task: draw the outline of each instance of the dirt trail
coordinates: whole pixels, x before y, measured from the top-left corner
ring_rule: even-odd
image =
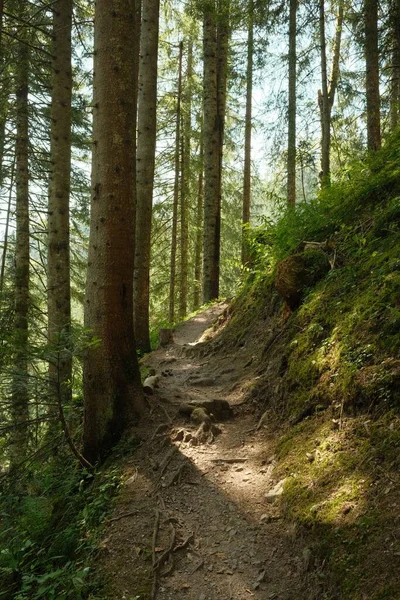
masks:
[[[241,404],[243,386],[237,384],[252,373],[245,368],[249,362],[247,356],[221,349],[218,354],[207,355],[207,344],[197,342],[211,336],[204,333],[227,306],[221,303],[210,308],[180,326],[174,336],[175,343],[165,349],[159,349],[147,357],[146,365],[161,375],[155,395],[149,398],[151,419],[140,447],[126,463],[127,480],[114,515],[107,529],[101,566],[110,582],[110,598],[115,599],[214,600],[251,599],[286,600],[310,597],[302,585],[302,577],[307,568],[307,551],[296,549],[294,531],[281,519],[279,501],[271,502],[265,497],[276,485],[271,439],[266,430],[255,432],[256,417]],[[198,426],[178,414],[179,404],[217,399],[230,401],[234,417],[215,423],[220,431],[212,442],[195,445],[193,438]]]

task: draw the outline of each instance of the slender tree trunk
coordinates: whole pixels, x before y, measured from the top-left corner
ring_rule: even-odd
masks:
[[[0,295],[4,288],[6,262],[8,246],[9,236],[9,227],[10,221],[12,200],[13,194],[14,177],[15,165],[15,159],[12,166],[10,179],[10,183],[9,194],[8,198],[6,219],[4,235],[3,249],[2,256],[0,278]]]
[[[330,162],[331,140],[331,117],[339,76],[339,67],[344,5],[343,0],[339,2],[336,24],[330,81],[328,86],[326,48],[324,0],[319,0],[320,45],[321,49],[321,69],[322,89],[318,93],[318,101],[320,110],[321,132],[321,168],[320,179],[322,188],[330,184]]]
[[[319,23],[321,72],[322,88],[322,92],[319,90],[319,102],[321,122],[321,171],[320,178],[322,188],[330,184],[330,137],[331,133],[330,124],[330,111],[328,89],[327,60],[326,53],[325,18],[325,0],[319,0]]]
[[[156,139],[157,72],[158,38],[159,16],[159,0],[143,0],[142,7],[142,20],[140,42],[138,110],[137,173],[136,237],[134,279],[134,306],[135,312],[134,319],[137,348],[142,351],[146,352],[150,351],[149,318],[150,260],[152,211]]]
[[[110,447],[119,439],[123,431],[133,423],[144,408],[133,330],[133,257],[135,216],[133,210],[133,176],[134,136],[132,116],[134,109],[134,47],[132,43],[135,16],[133,3],[127,4],[126,0],[97,0],[95,17],[94,93],[92,183],[92,198],[85,312],[85,324],[100,341],[88,347],[84,362],[84,395],[85,407],[84,430],[84,457],[92,463],[102,458]]]
[[[397,126],[399,122],[400,98],[400,0],[394,0],[392,8],[392,25],[393,33],[392,68],[390,87],[390,116],[391,130],[394,130]]]
[[[287,201],[289,206],[294,206],[296,201],[296,75],[297,55],[296,50],[297,24],[297,0],[290,0],[289,7],[289,83],[288,106],[288,144],[287,167]]]
[[[191,101],[192,89],[193,67],[193,40],[189,38],[188,42],[187,65],[185,79],[185,89],[183,95],[184,104],[182,117],[183,124],[182,146],[181,213],[180,280],[179,315],[182,319],[187,313],[188,273],[189,233],[188,213],[190,196],[190,183],[191,129]]]
[[[176,273],[177,232],[179,199],[180,191],[180,178],[181,156],[180,148],[181,144],[181,108],[182,86],[182,69],[183,43],[181,42],[179,46],[178,73],[177,106],[176,104],[176,123],[175,146],[175,174],[174,183],[173,206],[173,213],[171,243],[170,276],[169,311],[169,323],[172,324],[175,320],[175,295]]]
[[[69,200],[70,192],[71,148],[71,111],[72,89],[71,44],[72,10],[72,0],[57,0],[53,5],[53,55],[51,116],[50,177],[48,212],[48,263],[47,267],[48,297],[48,335],[52,356],[49,366],[50,394],[53,403],[61,402],[62,406],[69,404],[71,399],[72,362],[70,348],[71,295],[70,290]]]
[[[227,63],[229,36],[229,3],[222,0],[217,0],[217,4],[213,1],[208,4],[204,11],[203,33],[204,63],[203,95],[204,111],[204,224],[203,247],[203,302],[208,302],[219,297],[219,289],[221,206],[222,162],[226,101]]]
[[[247,226],[250,222],[251,196],[251,145],[252,123],[252,100],[253,78],[253,63],[254,41],[253,0],[249,1],[249,14],[247,52],[246,89],[245,135],[244,156],[243,196],[243,205],[242,224]],[[243,228],[242,237],[242,264],[245,265],[249,262],[249,253],[246,233]]]
[[[368,150],[373,151],[377,151],[381,146],[380,109],[379,76],[378,26],[378,4],[377,0],[365,0],[364,7],[365,41],[366,77],[367,126],[367,140]]]
[[[0,0],[0,52],[2,51],[3,41],[3,21],[4,5],[4,1],[2,0]]]
[[[333,50],[332,63],[328,95],[329,99],[330,115],[333,107],[340,73],[340,57],[342,34],[344,14],[344,0],[339,0],[338,10],[336,22],[334,47]]]
[[[15,258],[15,317],[14,322],[15,340],[14,373],[12,385],[12,416],[15,428],[12,436],[10,452],[10,459],[12,468],[25,459],[28,441],[28,430],[27,423],[29,415],[28,374],[28,314],[30,301],[29,286],[30,269],[29,264],[29,243],[30,239],[29,224],[29,187],[28,154],[29,142],[28,117],[29,47],[22,40],[19,45],[18,61],[16,75],[16,235]]]
[[[4,172],[3,161],[5,138],[5,132],[8,109],[8,103],[9,91],[3,79],[0,85],[0,188],[2,187],[4,178]],[[0,0],[0,72],[4,74],[5,63],[4,63],[3,40],[3,0]]]
[[[196,226],[195,243],[194,279],[193,306],[193,310],[197,310],[200,306],[201,284],[202,251],[203,225],[204,196],[203,177],[203,160],[204,156],[203,143],[203,127],[201,127],[200,138],[199,161],[199,170],[197,186]]]

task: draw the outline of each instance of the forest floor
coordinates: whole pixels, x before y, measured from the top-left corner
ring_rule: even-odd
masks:
[[[221,323],[226,304],[218,303],[179,326],[174,334],[174,343],[153,352],[144,359],[144,366],[155,371],[161,378],[153,396],[149,396],[150,418],[139,431],[140,445],[124,462],[125,482],[114,512],[107,525],[99,567],[102,576],[107,582],[109,599],[209,600],[248,599],[284,600],[313,597],[311,590],[304,589],[303,576],[308,569],[309,550],[302,545],[291,525],[282,519],[279,502],[281,486],[274,472],[275,433],[264,427],[256,429],[258,420],[252,407],[242,401],[247,384],[257,376],[249,347],[240,350],[221,347],[211,353],[206,350],[218,333],[211,326],[219,319]],[[227,400],[231,407],[231,415],[221,412],[212,427],[215,435],[206,434],[196,439],[199,426],[178,411],[183,403],[210,401],[216,399]]]

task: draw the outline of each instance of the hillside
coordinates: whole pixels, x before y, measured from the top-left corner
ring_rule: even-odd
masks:
[[[175,343],[150,354],[144,361],[145,370],[153,369],[161,378],[151,397],[151,435],[144,433],[142,445],[125,466],[128,479],[107,537],[108,555],[101,560],[101,570],[111,585],[110,599],[135,593],[141,598],[245,598],[373,600],[400,599],[400,523],[399,514],[400,387],[400,218],[399,183],[396,163],[398,143],[395,139],[370,165],[356,166],[348,181],[327,191],[317,202],[255,232],[253,240],[254,268],[238,297],[227,307],[219,305],[183,324],[175,334]],[[215,399],[230,402],[228,413],[220,412]],[[219,317],[202,338],[199,334],[220,311]],[[124,539],[139,540],[127,551]],[[214,414],[215,423],[208,422],[207,414]]]

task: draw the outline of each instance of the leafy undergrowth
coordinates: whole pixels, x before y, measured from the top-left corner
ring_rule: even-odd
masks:
[[[396,135],[372,161],[354,165],[343,180],[322,193],[317,200],[289,212],[275,223],[267,223],[252,232],[253,270],[231,310],[230,321],[222,335],[226,342],[240,346],[258,339],[260,362],[257,381],[248,394],[265,410],[267,419],[279,432],[277,447],[278,477],[285,479],[282,507],[286,518],[295,522],[311,551],[312,558],[308,575],[320,588],[319,598],[359,600],[399,600],[400,593],[400,278],[400,138]],[[331,263],[329,273],[311,288],[304,290],[300,306],[292,312],[285,308],[273,286],[278,262],[296,252],[304,241],[319,243]]]
[[[98,472],[91,474],[79,468],[71,456],[59,455],[45,463],[31,464],[10,487],[4,488],[0,496],[0,599],[28,600],[100,600],[104,598],[101,581],[93,575],[92,567],[97,554],[105,522],[112,509],[122,482],[122,471],[118,460],[124,451],[124,442],[120,443],[108,463]],[[130,439],[129,452],[132,445]]]

